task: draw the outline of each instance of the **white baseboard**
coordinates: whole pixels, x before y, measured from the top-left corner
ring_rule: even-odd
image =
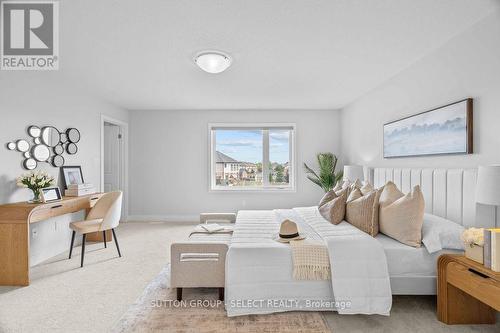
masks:
[[[178,222],[195,223],[199,223],[199,219],[200,219],[199,215],[129,215],[126,222]]]

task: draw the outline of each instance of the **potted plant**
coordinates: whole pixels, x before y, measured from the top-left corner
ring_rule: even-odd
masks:
[[[305,163],[303,164],[309,180],[323,189],[325,193],[333,189],[337,182],[341,181],[343,176],[343,171],[336,172],[336,167],[338,159],[334,154],[330,153],[318,153],[317,156],[317,160],[319,167],[319,172],[317,173],[312,169]]]
[[[24,174],[17,178],[17,186],[30,189],[33,193],[33,199],[29,202],[40,202],[40,191],[42,188],[46,188],[54,185],[55,179],[51,176],[44,172],[40,171],[36,172],[33,171],[28,173]]]
[[[483,257],[484,235],[484,228],[469,228],[464,231],[461,238],[465,245],[465,256],[470,259],[483,264]]]

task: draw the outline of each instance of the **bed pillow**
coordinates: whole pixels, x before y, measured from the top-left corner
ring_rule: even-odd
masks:
[[[345,214],[346,199],[347,191],[345,190],[341,191],[339,196],[334,190],[327,192],[321,200],[318,208],[320,213],[325,219],[334,224],[338,224],[344,220]]]
[[[341,190],[342,188],[342,184],[339,182],[338,181],[332,190],[336,192],[337,191]]]
[[[430,254],[445,249],[464,250],[464,245],[461,239],[461,235],[465,229],[463,226],[451,221],[432,214],[424,214],[424,217],[422,231],[422,242]]]
[[[373,186],[369,183],[365,183],[360,189],[361,193],[364,195],[365,195],[375,190]]]
[[[378,198],[381,191],[371,191],[364,196],[359,188],[351,189],[346,206],[346,221],[361,230],[369,234],[373,237],[377,235],[379,231],[378,222]]]
[[[379,205],[382,207],[392,203],[397,200],[404,196],[404,195],[397,187],[392,181],[388,181],[384,186],[380,195],[379,201]]]
[[[387,184],[382,191],[380,196],[379,223],[380,232],[390,237],[395,239],[404,244],[415,247],[420,247],[422,239],[422,230],[424,210],[425,208],[424,198],[419,185],[415,186],[411,192],[395,200],[399,195],[391,184]]]
[[[318,205],[320,207],[329,202],[335,198],[337,197],[337,196],[334,190],[331,190],[326,193],[325,194],[320,201]]]

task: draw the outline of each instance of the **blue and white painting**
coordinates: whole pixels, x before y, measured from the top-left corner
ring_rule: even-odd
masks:
[[[468,153],[468,100],[464,100],[444,107],[390,123],[384,125],[384,158],[444,154],[463,154]]]

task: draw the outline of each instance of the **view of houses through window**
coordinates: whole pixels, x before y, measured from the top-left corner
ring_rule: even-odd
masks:
[[[285,128],[230,128],[218,127],[212,129],[212,160],[214,164],[212,179],[215,183],[215,188],[237,187],[242,188],[261,188],[270,187],[285,188],[290,187],[292,174],[291,155],[292,149],[291,145],[292,141],[293,129],[289,127]]]

